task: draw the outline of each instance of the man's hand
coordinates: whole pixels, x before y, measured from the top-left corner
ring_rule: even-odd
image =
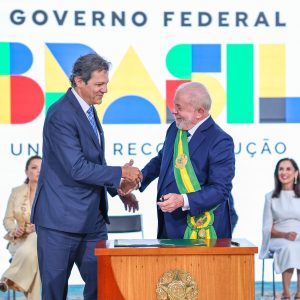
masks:
[[[297,233],[295,232],[287,232],[285,235],[285,237],[286,239],[291,241],[295,241],[296,237],[297,237]]]
[[[165,195],[164,194],[163,200],[162,202],[158,202],[157,204],[161,209],[163,212],[167,212],[171,213],[172,212],[178,208],[183,207],[184,203],[184,199],[183,196],[179,194],[170,193]]]
[[[134,212],[139,210],[139,205],[137,200],[134,194],[132,193],[129,194],[125,196],[118,195],[124,204],[125,210],[131,212],[132,209],[133,214]]]
[[[118,194],[122,196],[124,196],[130,193],[134,190],[137,189],[138,185],[133,182],[126,179],[122,179],[121,183],[118,189]]]
[[[122,178],[135,184],[136,185],[140,184],[139,183],[142,179],[142,175],[141,171],[137,168],[132,166],[134,162],[133,160],[130,160],[130,162],[125,164],[122,168]]]

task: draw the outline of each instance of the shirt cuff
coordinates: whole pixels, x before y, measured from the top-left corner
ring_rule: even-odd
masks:
[[[182,208],[182,211],[185,211],[190,209],[189,203],[188,199],[187,194],[182,194],[184,200],[184,204]]]

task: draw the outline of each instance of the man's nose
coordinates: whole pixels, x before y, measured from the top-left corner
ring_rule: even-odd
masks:
[[[107,93],[108,89],[106,85],[102,87],[101,88],[101,92],[103,93]]]

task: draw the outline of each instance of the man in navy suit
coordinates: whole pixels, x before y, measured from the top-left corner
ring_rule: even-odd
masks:
[[[174,239],[189,238],[206,238],[210,239],[231,237],[232,227],[230,216],[229,200],[235,169],[234,145],[232,138],[218,126],[210,116],[211,98],[205,86],[196,82],[188,82],[178,87],[175,94],[173,113],[175,120],[168,129],[162,150],[142,169],[143,179],[139,190],[144,191],[152,181],[158,177],[157,197],[158,205],[158,238],[170,238]]]
[[[112,196],[116,195],[122,178],[136,184],[141,180],[141,172],[129,163],[122,167],[116,166],[107,166],[104,155],[104,137],[102,128],[93,105],[100,104],[103,96],[107,91],[109,63],[97,54],[89,54],[79,58],[75,63],[70,78],[72,87],[68,90],[64,96],[50,107],[45,120],[43,134],[43,160],[37,189],[32,209],[31,222],[36,225],[37,236],[39,265],[42,283],[42,299],[47,300],[67,299],[68,278],[75,262],[85,283],[84,294],[84,300],[97,300],[97,262],[94,252],[96,241],[107,239],[107,232],[106,223],[109,223],[108,217],[107,190]],[[138,204],[133,194],[120,197],[126,206],[133,210],[138,209]]]

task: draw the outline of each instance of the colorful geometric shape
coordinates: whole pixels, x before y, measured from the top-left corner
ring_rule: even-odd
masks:
[[[53,104],[62,97],[65,93],[66,92],[56,92],[58,93],[52,92],[46,92],[45,95],[45,111],[47,112],[50,106]]]
[[[253,44],[228,44],[227,47],[227,123],[236,123],[240,124],[245,123],[254,123],[254,71]]]
[[[19,43],[10,43],[10,74],[13,75],[18,75],[22,74],[26,72],[31,68],[33,61],[33,57],[32,53],[28,47],[23,44]]]
[[[70,87],[70,83],[67,75],[64,71],[61,66],[58,62],[56,58],[50,50],[46,47],[45,48],[45,92],[47,93],[51,92],[52,93],[59,93],[64,92]],[[50,104],[46,104],[47,108]]]
[[[264,98],[278,98],[286,97],[286,50],[285,45],[281,44],[270,44],[266,45],[259,45],[259,79],[260,77],[259,86],[259,97]]]
[[[260,98],[259,101],[259,117],[260,123],[285,123],[286,121],[286,99],[284,98]]]
[[[64,72],[68,78],[71,74],[72,68],[75,61],[81,56],[91,53],[95,53],[95,51],[91,48],[83,44],[77,43],[46,43],[47,46],[50,51],[55,58],[55,59]]]
[[[106,111],[110,106],[117,99],[129,96],[137,96],[135,99],[146,100],[152,104],[158,114],[161,123],[166,123],[166,105],[165,100],[161,95],[158,89],[144,66],[132,47],[130,47],[113,75],[108,86],[108,93],[103,98],[102,104],[96,108],[100,120],[103,120]],[[110,117],[111,124],[119,124],[119,116],[125,112],[121,111]],[[126,109],[126,114],[135,114],[127,110]],[[134,118],[134,116],[128,116],[128,120]]]
[[[222,112],[223,112],[226,105],[226,92],[222,84],[214,77],[208,74],[198,73],[193,73],[192,80],[193,82],[197,82],[201,83],[205,85],[210,95],[212,102],[210,113],[215,120]]]
[[[10,75],[10,43],[2,42],[0,44],[0,75]]]
[[[194,44],[196,45],[192,45],[192,72],[200,73],[208,72],[206,73],[213,72],[221,72],[221,45],[219,44]]]
[[[189,79],[191,78],[192,70],[192,45],[188,44],[179,44],[170,49],[166,57],[166,65],[169,72],[174,76],[179,79]]]
[[[1,89],[0,98],[0,124],[9,124],[11,120],[11,97],[10,80],[10,76],[8,75],[1,75],[0,78],[0,91]]]
[[[11,76],[11,124],[22,124],[27,123],[35,119],[41,112],[44,106],[44,94],[40,87],[36,82],[31,79],[27,77],[21,76]]]
[[[286,122],[289,123],[300,123],[300,97],[287,97],[286,100]]]
[[[103,124],[160,124],[160,118],[158,113],[154,106],[146,99],[138,96],[131,95],[125,96],[115,100],[106,110],[103,119]]]
[[[172,113],[174,106],[174,98],[177,87],[182,84],[188,82],[190,82],[190,80],[166,80],[166,100],[167,106]]]

